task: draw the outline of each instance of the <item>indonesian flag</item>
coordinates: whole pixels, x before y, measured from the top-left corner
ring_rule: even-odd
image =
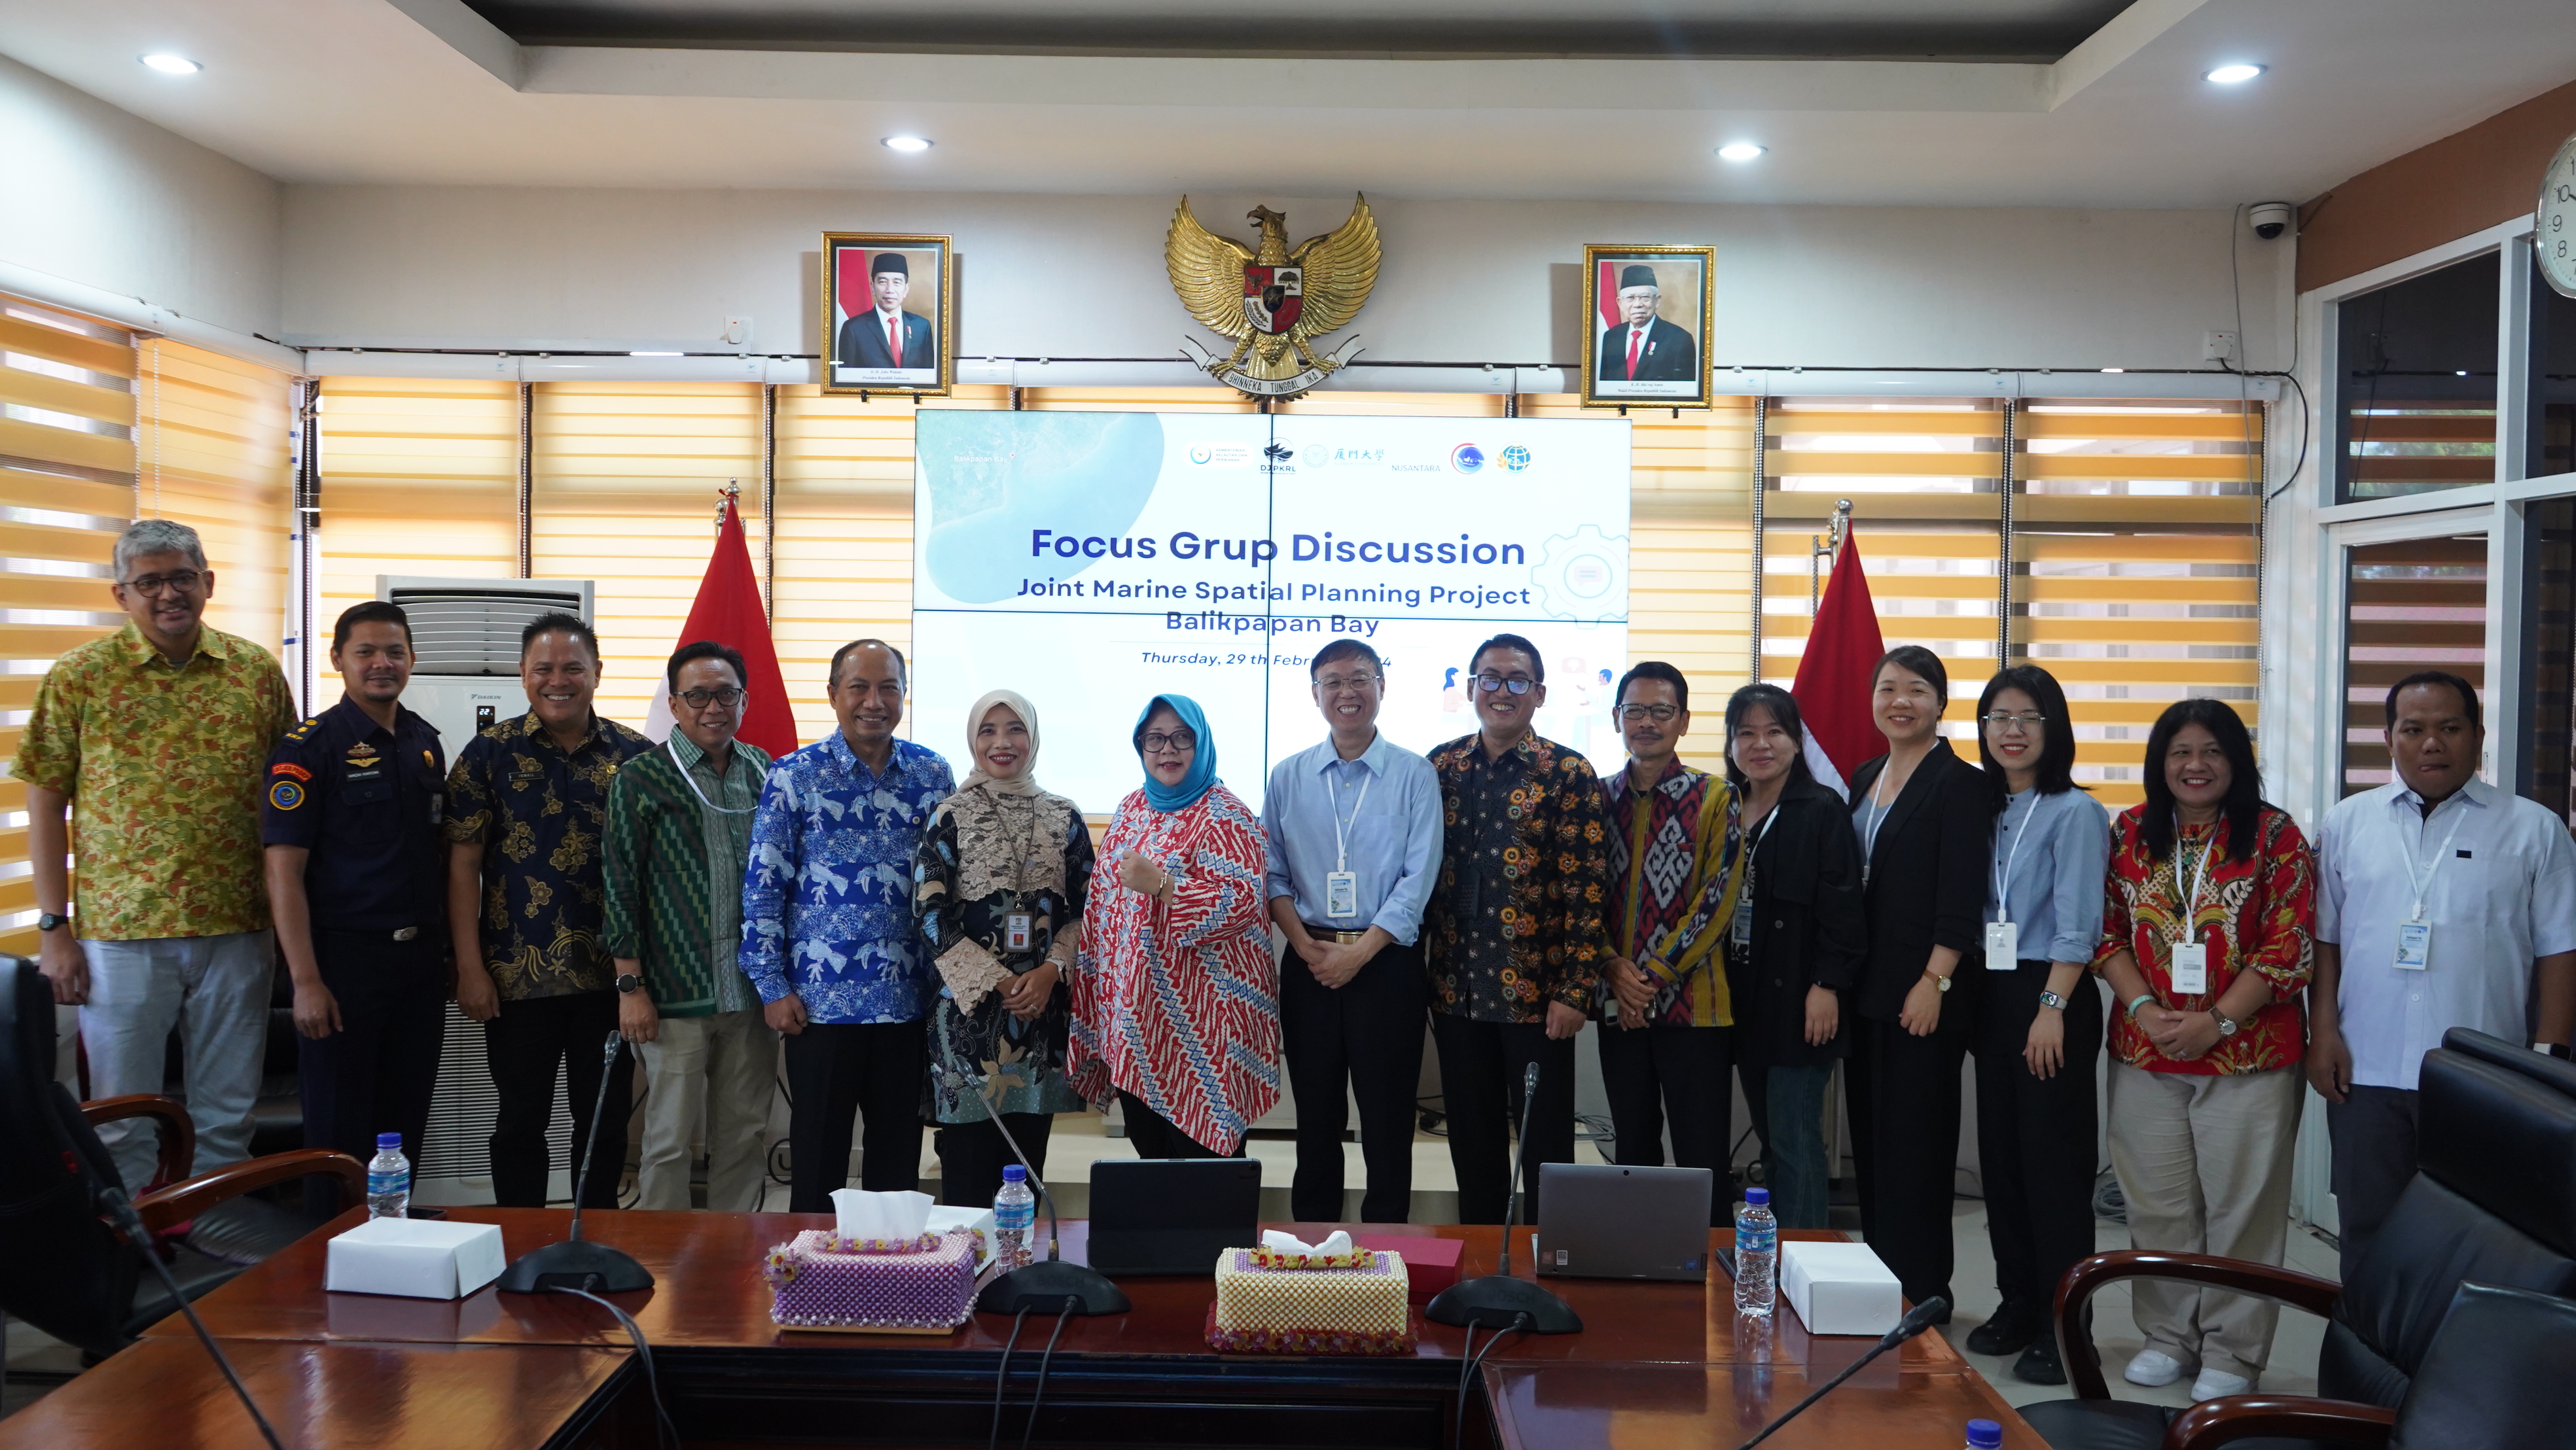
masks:
[[[1617,280],[1620,263],[1604,259],[1599,264],[1599,275],[1596,288],[1597,308],[1599,315],[1596,331],[1605,331],[1618,325],[1623,319],[1619,303]]]
[[[673,648],[700,640],[715,640],[742,653],[748,669],[748,693],[739,738],[777,758],[797,748],[795,724],[739,516],[728,497],[707,573]],[[658,742],[666,738],[674,724],[665,689],[655,690],[644,733]]]
[[[1856,544],[1855,531],[1847,527],[1808,637],[1791,693],[1797,701],[1806,730],[1805,757],[1815,777],[1848,796],[1847,781],[1857,766],[1885,752],[1885,741],[1875,725],[1872,710],[1873,675],[1885,648]]]

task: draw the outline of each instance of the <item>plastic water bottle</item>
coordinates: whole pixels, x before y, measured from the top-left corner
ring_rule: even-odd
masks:
[[[1031,1263],[1030,1241],[1033,1233],[1036,1197],[1028,1185],[1025,1166],[1014,1164],[1004,1167],[1004,1182],[994,1201],[995,1260],[1001,1271],[1008,1272]]]
[[[2002,1430],[1999,1423],[1988,1419],[1971,1419],[1966,1426],[1966,1450],[2000,1450],[2002,1442]]]
[[[1776,1299],[1777,1228],[1766,1187],[1753,1187],[1746,1190],[1746,1202],[1740,1207],[1735,1220],[1735,1245],[1736,1263],[1735,1300],[1738,1314],[1768,1316],[1774,1312]]]
[[[380,1133],[377,1139],[378,1152],[367,1166],[367,1200],[369,1219],[406,1218],[412,1166],[401,1150],[401,1135],[397,1133]]]

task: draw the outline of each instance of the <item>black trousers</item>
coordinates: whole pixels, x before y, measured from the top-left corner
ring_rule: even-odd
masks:
[[[579,1180],[582,1144],[592,1144],[583,1206],[615,1208],[626,1154],[635,1058],[622,1044],[611,1068],[604,1063],[604,1044],[618,1028],[617,994],[604,991],[500,1002],[498,1016],[485,1024],[487,1060],[500,1102],[489,1147],[496,1206],[541,1207],[546,1204],[551,1164],[546,1140],[558,1063],[562,1064],[567,1104],[573,1127],[571,1172]],[[591,1121],[605,1070],[608,1076],[605,1104],[594,1136]]]
[[[1544,1023],[1487,1023],[1435,1012],[1432,1031],[1440,1062],[1451,1157],[1458,1185],[1461,1223],[1502,1224],[1509,1204],[1513,1131],[1526,1068],[1535,1062],[1541,1068],[1538,1089],[1530,1109],[1522,1181],[1526,1209],[1534,1209],[1541,1165],[1574,1161],[1574,1038],[1549,1039]]]
[[[1961,1028],[1917,1038],[1896,1022],[1862,1018],[1856,1021],[1848,1077],[1856,1178],[1865,1240],[1898,1278],[1906,1299],[1919,1304],[1934,1296],[1949,1297],[1953,1266],[1952,1215],[1961,1115],[1960,1073],[1970,1034]]]
[[[1003,1182],[1005,1166],[1019,1162],[1000,1130],[989,1119],[959,1124],[939,1124],[933,1142],[942,1167],[940,1202],[946,1205],[970,1209],[992,1207]],[[1053,1118],[1049,1114],[1005,1113],[1005,1126],[1043,1180]]]
[[[1242,1144],[1231,1154],[1220,1154],[1157,1113],[1147,1103],[1122,1089],[1118,1093],[1128,1139],[1141,1159],[1212,1159],[1222,1157],[1246,1157],[1248,1148]]]
[[[378,1133],[401,1133],[404,1153],[417,1170],[434,1092],[444,1033],[447,989],[444,938],[427,932],[409,942],[395,942],[384,932],[360,934],[316,931],[312,943],[322,981],[338,1005],[342,1029],[324,1039],[297,1037],[304,1147],[339,1151],[365,1162],[374,1157]],[[339,1185],[329,1179],[305,1179],[306,1212],[328,1218],[341,1210]]]
[[[2419,1092],[2400,1088],[2355,1086],[2348,1089],[2347,1102],[2326,1104],[2331,1152],[2331,1187],[2336,1197],[2343,1276],[2347,1281],[2395,1207],[2398,1198],[2417,1170]]]
[[[1633,1029],[1597,1024],[1600,1063],[1613,1124],[1616,1162],[1630,1166],[1660,1166],[1664,1163],[1663,1136],[1668,1124],[1678,1165],[1711,1169],[1721,1176],[1711,1202],[1712,1225],[1731,1219],[1732,1195],[1725,1186],[1732,1107],[1731,1049],[1733,1029],[1659,1023]]]
[[[928,1027],[923,1021],[897,1023],[811,1023],[785,1039],[784,1057],[790,1095],[791,1213],[831,1212],[830,1193],[848,1185],[852,1132],[864,1113],[861,1186],[868,1191],[914,1191],[918,1184]]]
[[[1279,975],[1283,1049],[1297,1108],[1297,1164],[1291,1191],[1291,1217],[1302,1222],[1337,1222],[1345,1219],[1343,1138],[1351,1099],[1356,1097],[1367,1182],[1359,1214],[1362,1222],[1406,1222],[1411,1215],[1412,1151],[1429,989],[1419,946],[1391,942],[1340,989],[1326,989],[1292,950],[1282,954]]]
[[[1976,1061],[1978,1145],[1996,1279],[2002,1302],[2050,1312],[2060,1278],[2095,1249],[2093,1199],[2099,1110],[2095,1073],[2105,1031],[2101,993],[2089,976],[2077,979],[2063,1012],[2065,1062],[2051,1078],[2033,1075],[2022,1052],[2051,966],[2045,961],[2022,961],[2012,973],[1989,974],[1977,1026]]]

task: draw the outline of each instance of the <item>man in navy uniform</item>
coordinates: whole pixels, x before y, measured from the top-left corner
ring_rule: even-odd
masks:
[[[281,949],[293,980],[305,1144],[369,1159],[379,1133],[400,1132],[405,1154],[417,1164],[437,1074],[449,987],[445,928],[445,849],[440,832],[447,773],[437,730],[398,702],[414,666],[406,612],[390,602],[368,601],[345,610],[335,625],[330,658],[346,686],[341,703],[293,728],[273,750],[263,783],[262,827],[266,886]],[[337,1213],[337,1185],[308,1179],[308,1211]]]
[[[877,252],[870,266],[870,286],[876,304],[870,311],[847,318],[840,331],[836,355],[842,368],[934,370],[939,366],[934,330],[926,318],[902,309],[910,287],[907,258],[900,252]]]
[[[1597,354],[1597,381],[1692,381],[1699,375],[1695,339],[1686,330],[1657,316],[1660,293],[1654,270],[1645,264],[1631,264],[1622,269],[1617,297],[1624,321],[1605,332]]]

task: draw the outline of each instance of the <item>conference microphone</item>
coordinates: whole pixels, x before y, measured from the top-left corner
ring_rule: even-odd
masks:
[[[979,1312],[1018,1314],[1031,1309],[1056,1310],[1065,1315],[1090,1316],[1123,1313],[1131,1307],[1128,1297],[1112,1282],[1093,1268],[1060,1260],[1060,1222],[1051,1192],[1006,1125],[995,1083],[987,1078],[985,1100],[989,1116],[1048,1211],[1049,1235],[1046,1258],[1004,1273],[985,1286],[976,1296],[975,1307]]]
[[[1524,1069],[1522,1122],[1507,1186],[1507,1212],[1497,1273],[1458,1283],[1438,1294],[1425,1309],[1425,1316],[1434,1322],[1463,1327],[1482,1325],[1499,1330],[1525,1327],[1544,1334],[1580,1332],[1582,1325],[1580,1318],[1563,1299],[1532,1281],[1515,1278],[1511,1272],[1511,1242],[1516,1227],[1521,1177],[1541,1067],[1535,1060]]]
[[[624,1041],[621,1031],[613,1030],[606,1037],[601,1081],[575,1181],[574,1206],[568,1239],[539,1248],[511,1263],[496,1283],[505,1292],[536,1293],[559,1287],[610,1294],[646,1289],[654,1285],[653,1275],[631,1256],[613,1247],[585,1241],[582,1236],[584,1198],[613,1068]]]
[[[1867,1352],[1739,1446],[1737,1450],[1750,1450],[1799,1415],[1880,1355],[1923,1333],[1950,1311],[1950,1303],[1945,1297],[1935,1296],[1913,1308]]]

